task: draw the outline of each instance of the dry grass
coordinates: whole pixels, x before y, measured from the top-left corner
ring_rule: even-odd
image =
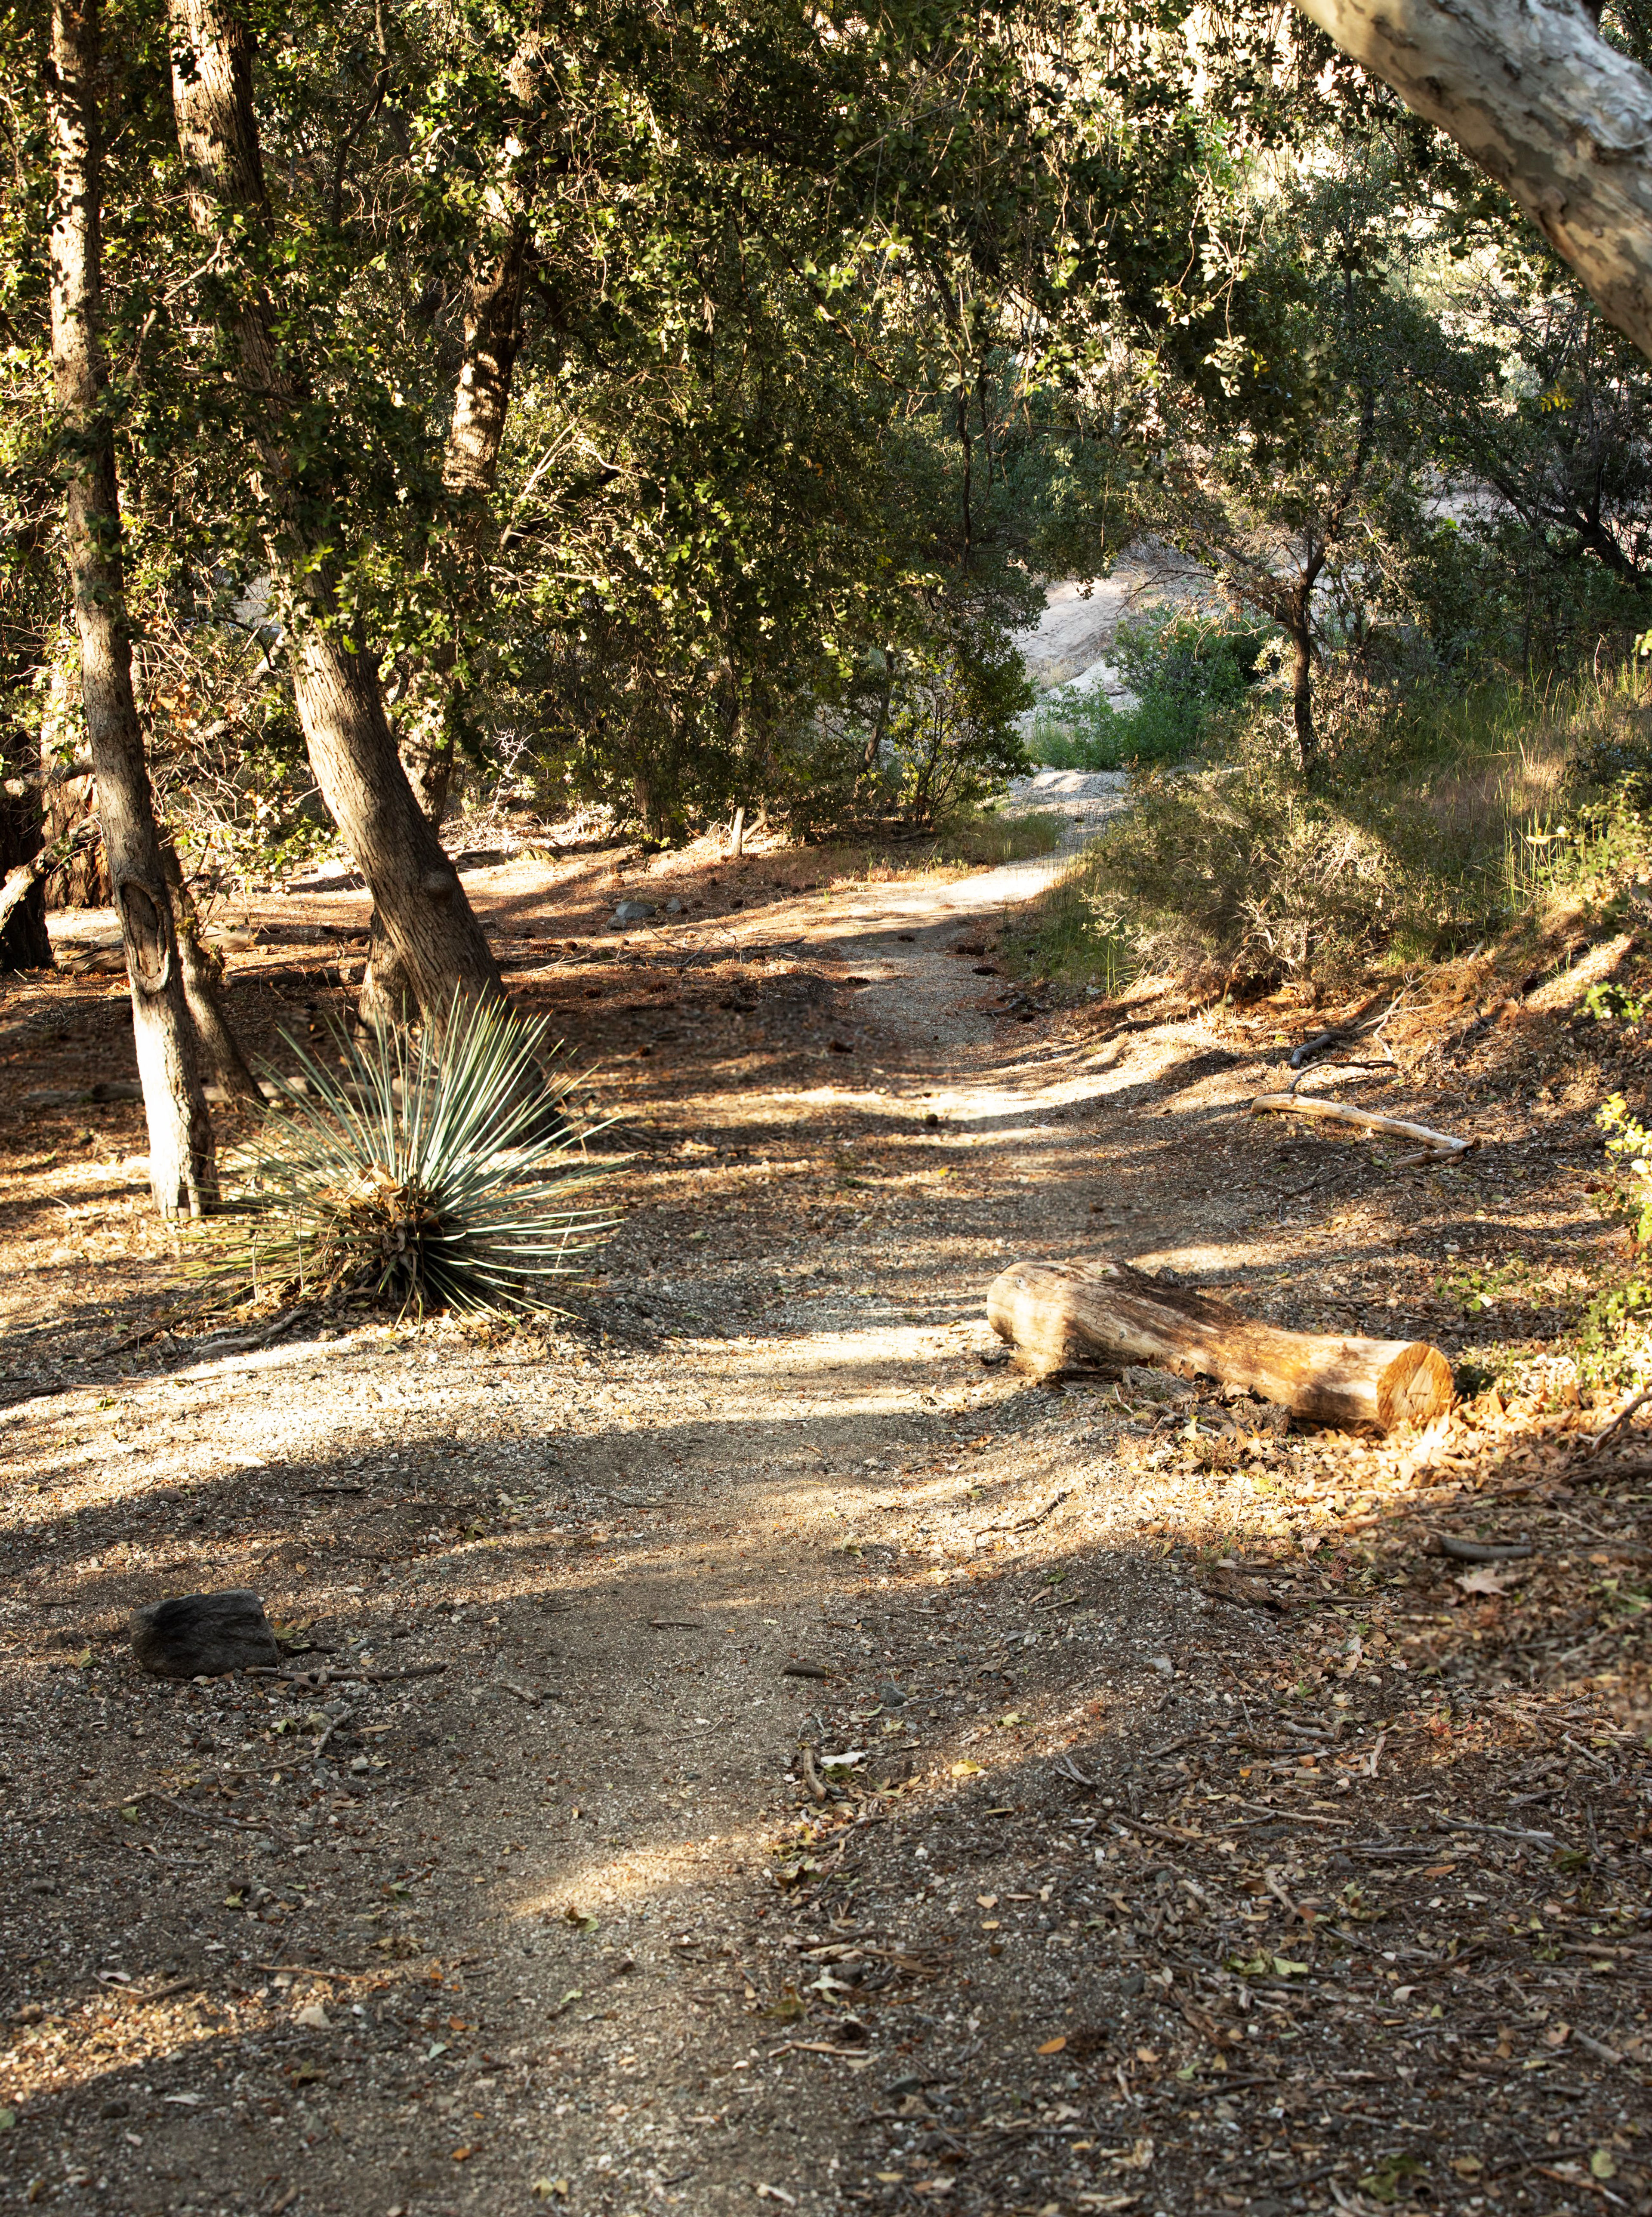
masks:
[[[1144,775],[1125,812],[1046,896],[1021,940],[1022,960],[1045,975],[1108,986],[1143,968],[1171,969],[1200,987],[1274,984],[1288,977],[1332,990],[1373,970],[1440,961],[1487,938],[1541,926],[1557,900],[1608,909],[1645,861],[1652,839],[1652,737],[1645,676],[1636,668],[1542,696],[1509,688],[1391,711],[1310,779],[1303,776],[1277,724],[1260,718],[1239,737],[1235,757],[1180,774]]]

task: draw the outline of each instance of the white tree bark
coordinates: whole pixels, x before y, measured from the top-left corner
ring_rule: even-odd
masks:
[[[1609,320],[1652,356],[1652,75],[1603,40],[1579,0],[1298,0],[1298,5],[1347,54],[1393,88],[1412,108],[1444,130],[1513,197],[1569,262]]]

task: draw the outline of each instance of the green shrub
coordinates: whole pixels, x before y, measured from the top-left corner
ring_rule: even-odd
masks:
[[[1652,857],[1652,772],[1644,785],[1631,766],[1644,739],[1646,677],[1630,666],[1613,676],[1542,691],[1505,685],[1375,703],[1349,726],[1337,759],[1304,778],[1281,722],[1259,703],[1228,743],[1234,760],[1173,772],[1144,767],[1133,782],[1131,805],[1033,908],[1020,938],[1023,960],[1047,973],[1090,980],[1150,967],[1209,984],[1298,977],[1335,984],[1377,960],[1427,961],[1538,917],[1553,899],[1610,905]]]
[[[1162,611],[1119,628],[1112,657],[1125,686],[1137,696],[1135,708],[1117,709],[1100,689],[1080,694],[1062,687],[1045,695],[1035,712],[1028,750],[1036,761],[1051,767],[1091,769],[1185,761],[1199,751],[1221,719],[1243,701],[1269,635],[1259,631],[1239,631],[1207,619]]]

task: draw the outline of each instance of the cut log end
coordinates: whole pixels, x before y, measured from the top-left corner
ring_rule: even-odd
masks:
[[[1377,1384],[1378,1422],[1385,1432],[1406,1424],[1426,1425],[1451,1409],[1454,1397],[1453,1372],[1440,1349],[1427,1343],[1399,1343]],[[1375,1343],[1392,1347],[1391,1342]]]
[[[1254,1392],[1311,1422],[1391,1430],[1403,1424],[1423,1425],[1450,1410],[1453,1396],[1452,1372],[1442,1353],[1428,1343],[1295,1333],[1248,1317],[1227,1302],[1158,1281],[1120,1262],[1018,1263],[1001,1274],[988,1292],[988,1314],[994,1329],[1036,1366],[1050,1371],[1084,1360],[1142,1361],[1203,1374]]]

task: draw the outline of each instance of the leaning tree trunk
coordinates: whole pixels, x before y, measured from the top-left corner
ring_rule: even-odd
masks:
[[[171,911],[132,684],[130,643],[125,623],[120,523],[111,428],[105,407],[97,317],[100,300],[100,156],[96,0],[53,0],[46,79],[54,165],[54,197],[50,248],[50,314],[55,393],[64,427],[62,454],[66,487],[65,538],[81,650],[83,696],[104,843],[123,935],[132,996],[136,1048],[149,1128],[151,1190],[164,1216],[198,1215],[215,1192],[212,1133],[179,966]]]
[[[341,609],[336,566],[311,539],[289,449],[287,417],[304,389],[278,345],[272,301],[255,268],[271,227],[252,97],[252,40],[243,22],[209,0],[170,0],[174,105],[196,226],[244,281],[231,318],[249,427],[279,520],[269,542],[273,570],[292,601],[294,634],[292,652],[295,704],[320,790],[370,887],[384,933],[424,1015],[440,1022],[455,997],[503,997],[497,966],[453,868],[413,794],[389,726],[375,662]]]
[[[1514,199],[1574,269],[1610,321],[1652,355],[1652,74],[1600,38],[1591,14],[1573,0],[1298,0],[1298,4],[1341,49],[1391,86],[1410,107],[1449,133]]]
[[[184,992],[203,1058],[225,1096],[262,1104],[263,1096],[231,1027],[222,1001],[222,962],[202,942],[199,915],[181,867],[174,842],[169,836],[163,843],[163,854]]]

